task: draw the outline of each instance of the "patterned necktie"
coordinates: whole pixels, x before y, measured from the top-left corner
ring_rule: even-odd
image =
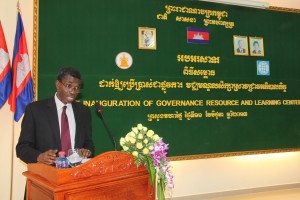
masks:
[[[66,110],[67,106],[64,106],[63,109],[61,117],[61,141],[62,151],[65,151],[66,155],[65,153],[66,156],[68,152],[68,149],[71,149],[71,145],[70,132],[68,120],[68,118],[66,114]]]

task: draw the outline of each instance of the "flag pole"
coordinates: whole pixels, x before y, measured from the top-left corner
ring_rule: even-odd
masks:
[[[13,174],[14,170],[14,153],[13,153],[15,148],[14,147],[15,125],[14,114],[11,116],[13,117],[12,130],[12,138],[11,143],[12,141],[12,146],[11,163],[11,178],[10,195],[10,199],[12,199],[13,195],[14,173]],[[16,6],[19,13],[20,9],[20,5],[19,0],[17,2],[17,6]]]
[[[20,5],[19,0],[17,2],[17,9],[19,13],[20,11]]]
[[[15,145],[14,146],[15,130],[15,125],[14,114],[11,116],[13,117],[12,130],[12,146],[11,163],[11,178],[10,195],[10,199],[12,199],[13,195],[13,191],[14,177],[14,173],[13,173],[15,168],[14,165],[14,153],[13,153],[15,149],[14,147]],[[20,5],[19,0],[17,2],[17,11],[20,12]],[[12,64],[13,66],[13,63]]]

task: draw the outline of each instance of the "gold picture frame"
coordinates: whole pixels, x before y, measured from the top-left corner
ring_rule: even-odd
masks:
[[[140,27],[138,27],[138,48],[141,49],[156,50],[157,46],[156,45],[156,28]]]
[[[263,38],[261,37],[249,37],[250,53],[251,56],[264,56],[264,45]]]
[[[248,37],[246,36],[240,36],[234,35],[233,37],[234,51],[234,55],[248,56],[249,55],[248,48]]]

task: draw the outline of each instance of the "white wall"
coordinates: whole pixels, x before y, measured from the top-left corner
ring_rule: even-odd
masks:
[[[258,187],[279,185],[295,183],[300,183],[300,152],[296,153],[287,153],[264,155],[244,156],[182,161],[172,161],[175,178],[175,188],[173,191],[173,197],[210,193]],[[2,154],[2,166],[0,172],[0,185],[1,191],[0,200],[19,200],[23,199],[25,183],[25,179],[21,173],[26,170],[26,165],[16,158],[14,149],[19,136],[20,128],[20,123],[13,123],[13,117],[7,104],[0,110],[0,151]],[[16,10],[17,0],[0,0],[0,18],[5,34],[9,52],[12,58],[14,37],[15,33],[17,8]],[[28,48],[32,62],[33,14],[33,0],[20,1],[22,14],[25,30]],[[291,7],[300,9],[300,0],[287,0],[283,1],[273,0],[269,0],[271,6],[280,6]]]
[[[269,2],[270,7],[271,6],[282,7],[291,8],[295,8],[300,9],[300,1],[298,0],[256,0],[254,1]]]
[[[283,153],[260,155],[241,156],[206,159],[182,161],[172,161],[175,178],[175,188],[173,191],[173,197],[212,193],[253,188],[282,185],[289,184],[300,183],[300,170],[299,166],[300,160],[300,153],[293,152],[291,153]]]

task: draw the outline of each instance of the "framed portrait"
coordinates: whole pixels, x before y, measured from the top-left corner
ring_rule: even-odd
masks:
[[[156,50],[156,28],[140,27],[138,27],[138,48],[141,49]]]
[[[249,37],[250,53],[251,56],[264,56],[264,47],[263,38],[261,37]]]
[[[248,56],[249,55],[248,48],[248,40],[247,36],[239,36],[235,35],[233,36],[234,50],[234,55]]]

